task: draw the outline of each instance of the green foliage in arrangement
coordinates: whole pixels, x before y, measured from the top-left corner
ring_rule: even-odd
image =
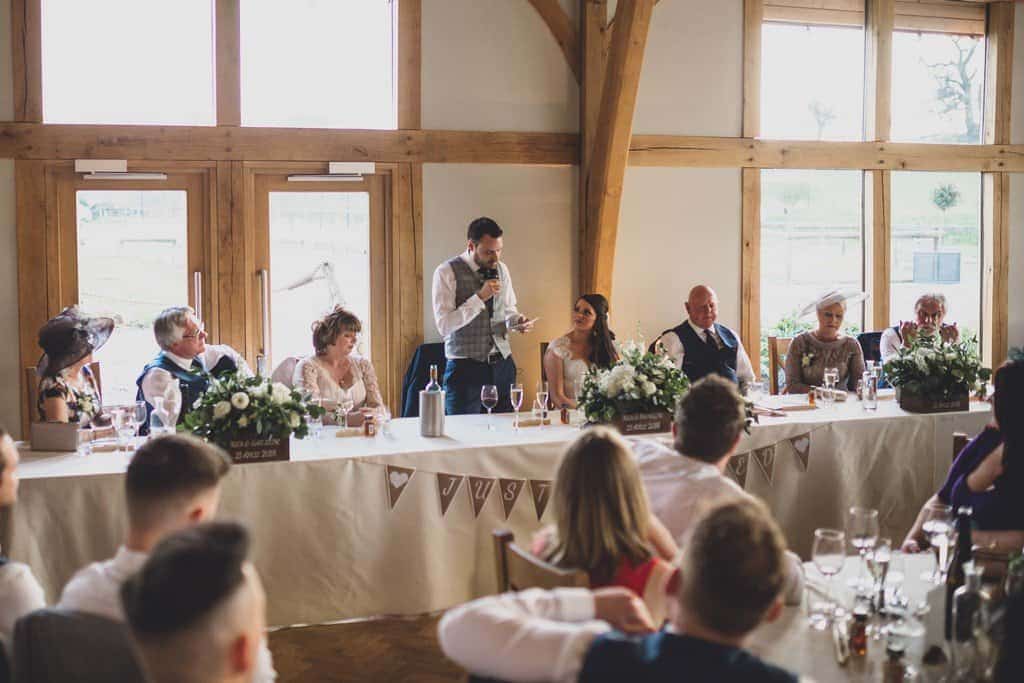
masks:
[[[585,376],[580,394],[579,406],[590,422],[608,423],[618,415],[664,411],[673,412],[679,400],[689,388],[689,380],[667,355],[647,352],[643,347],[632,341],[624,345],[620,360],[610,368],[592,368]]]
[[[909,395],[944,401],[953,400],[966,393],[983,393],[985,384],[992,376],[991,370],[982,366],[976,350],[977,342],[973,339],[953,343],[943,342],[935,335],[927,336],[922,335],[908,348],[903,348],[884,365],[885,374],[891,384]]]

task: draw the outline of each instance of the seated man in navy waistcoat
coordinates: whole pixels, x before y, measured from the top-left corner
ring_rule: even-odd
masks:
[[[707,375],[714,373],[739,384],[741,388],[755,380],[755,373],[749,357],[736,333],[727,327],[717,323],[718,299],[714,291],[705,285],[698,285],[691,290],[685,306],[689,318],[676,327],[666,331],[651,345],[652,349],[660,342],[668,354],[693,383]]]
[[[698,522],[684,550],[672,607],[675,611],[667,627],[657,632],[641,598],[622,586],[591,591],[585,588],[535,589],[482,598],[447,611],[439,625],[439,640],[445,655],[474,674],[504,681],[606,682],[733,681],[781,682],[798,680],[794,674],[759,659],[744,647],[757,625],[775,620],[782,612],[781,594],[787,570],[786,547],[782,533],[763,504],[753,499],[732,501],[711,508]]]
[[[179,424],[190,410],[193,404],[207,389],[210,375],[216,376],[231,371],[237,371],[243,376],[252,376],[251,370],[239,353],[227,345],[207,345],[205,328],[190,307],[174,307],[163,310],[155,319],[153,328],[156,341],[162,350],[156,357],[145,366],[136,383],[138,387],[137,400],[147,401],[147,416],[153,409],[155,397],[164,396],[171,381],[177,381],[181,392],[181,404],[178,417]],[[139,429],[143,433],[148,432],[148,421]]]

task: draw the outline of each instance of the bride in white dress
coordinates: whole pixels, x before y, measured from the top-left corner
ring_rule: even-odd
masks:
[[[299,361],[294,370],[293,387],[306,393],[313,399],[321,400],[326,408],[330,409],[350,402],[350,410],[379,407],[383,404],[374,369],[369,360],[354,353],[362,324],[355,315],[340,307],[336,307],[333,311],[313,324],[313,342],[316,353]]]
[[[618,354],[614,342],[615,337],[608,327],[608,303],[605,297],[599,294],[585,294],[575,302],[572,319],[573,327],[568,333],[551,341],[544,356],[544,368],[548,380],[550,400],[556,408],[566,407],[576,408],[576,394],[582,386],[583,377],[592,366],[608,367],[618,360]]]

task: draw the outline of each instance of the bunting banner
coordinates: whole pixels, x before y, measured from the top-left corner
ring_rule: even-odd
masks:
[[[412,468],[403,467],[391,465],[385,465],[385,480],[387,488],[389,504],[389,509],[393,510],[400,497],[407,487],[416,470]]]
[[[811,443],[810,432],[805,434],[790,438],[789,442],[795,454],[801,471],[805,473],[808,469]]]
[[[469,476],[469,492],[474,514],[474,518],[478,518],[481,511],[489,496],[497,480],[490,477],[483,477]]]
[[[553,482],[549,480],[536,480],[530,479],[529,484],[538,521],[540,521],[548,505],[550,499],[551,489]]]
[[[500,478],[498,482],[504,513],[504,519],[507,521],[526,483],[526,479],[512,479]]]
[[[754,450],[752,454],[755,461],[758,465],[768,483],[771,484],[773,481],[774,467],[776,452],[776,448],[774,444],[766,447]]]
[[[735,455],[730,459],[727,468],[728,472],[734,477],[741,488],[745,488],[745,484],[748,470],[749,453],[745,453]]]
[[[438,493],[442,517],[444,517],[454,498],[466,477],[463,475],[459,475],[444,473],[436,473]]]

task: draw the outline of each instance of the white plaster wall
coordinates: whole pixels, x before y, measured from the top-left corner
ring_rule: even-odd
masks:
[[[424,168],[423,253],[424,279],[424,329],[426,341],[440,341],[433,317],[431,290],[433,273],[437,265],[466,249],[466,228],[472,219],[486,215],[497,221],[505,232],[503,261],[509,266],[521,313],[541,318],[532,334],[512,336],[513,353],[520,370],[520,380],[527,386],[534,386],[540,377],[539,343],[559,336],[568,330],[575,279],[574,266],[576,213],[574,197],[577,181],[576,168],[497,165],[425,164]]]
[[[20,432],[20,388],[18,323],[17,266],[14,182],[14,161],[0,158],[0,424],[17,436]],[[0,121],[13,120],[13,88],[10,25],[10,2],[0,2]]]
[[[740,136],[742,129],[743,1],[739,0],[673,0],[659,3],[654,9],[639,86],[633,133],[723,136]]]
[[[524,0],[424,0],[422,7],[422,126],[433,129],[466,130],[572,132],[578,130],[578,86],[560,48],[538,13]],[[567,9],[576,5],[572,2],[562,2]]]
[[[614,270],[611,323],[620,339],[636,338],[638,326],[648,344],[659,332],[676,325],[686,317],[683,304],[691,286],[704,283],[715,289],[719,297],[719,322],[738,329],[740,312],[741,200],[740,170],[734,169],[630,168],[626,175]]]

